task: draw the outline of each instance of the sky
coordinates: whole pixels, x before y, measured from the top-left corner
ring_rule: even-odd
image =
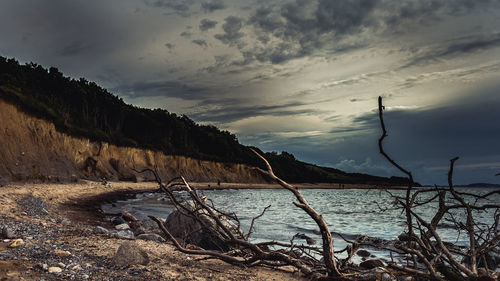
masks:
[[[500,0],[179,0],[102,0],[98,1],[64,0],[2,0],[0,4],[0,55],[15,58],[21,62],[35,62],[45,67],[55,66],[72,78],[84,77],[95,82],[134,105],[150,108],[162,108],[178,114],[185,114],[197,122],[214,125],[235,134],[242,144],[256,146],[265,151],[289,151],[299,160],[352,172],[370,173],[383,176],[400,175],[378,152],[377,142],[381,132],[378,119],[377,96],[383,97],[388,135],[385,142],[386,151],[398,162],[412,172],[416,181],[426,184],[446,184],[450,158],[459,156],[454,175],[455,183],[462,184],[477,182],[500,183],[500,137]]]

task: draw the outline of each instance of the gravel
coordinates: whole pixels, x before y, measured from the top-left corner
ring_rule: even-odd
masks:
[[[28,215],[34,217],[40,217],[38,218],[44,217],[49,214],[48,213],[48,207],[47,205],[42,199],[29,195],[24,198],[18,202],[20,209]]]

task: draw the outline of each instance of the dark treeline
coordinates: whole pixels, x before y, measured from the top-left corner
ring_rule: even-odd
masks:
[[[161,151],[170,155],[181,155],[204,160],[248,164],[254,166],[262,166],[261,161],[245,146],[240,144],[235,135],[227,131],[222,131],[214,126],[200,125],[184,115],[180,116],[163,109],[146,109],[127,104],[121,99],[94,83],[82,78],[78,80],[66,77],[55,67],[47,69],[35,63],[21,65],[14,59],[0,58],[0,94],[2,99],[16,105],[23,111],[40,118],[53,122],[59,131],[75,136],[88,138],[94,141],[104,141],[118,145],[145,148]],[[361,174],[348,174],[336,169],[317,166],[298,161],[290,153],[282,152],[281,154],[273,153],[263,153],[275,170],[277,175],[290,182],[320,182],[404,184],[403,178],[384,178]]]

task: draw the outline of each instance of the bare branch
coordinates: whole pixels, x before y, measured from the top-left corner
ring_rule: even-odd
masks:
[[[279,178],[274,174],[272,169],[269,163],[266,159],[253,149],[250,148],[259,158],[263,160],[267,168],[267,172],[261,169],[258,169],[261,173],[266,175],[278,183],[284,188],[290,191],[294,194],[296,198],[299,202],[294,202],[294,205],[302,209],[315,221],[319,228],[322,236],[323,248],[323,256],[327,270],[329,276],[342,276],[338,269],[334,255],[333,241],[331,235],[330,231],[326,223],[320,214],[319,214],[308,204],[306,200],[303,196],[298,190],[298,189]]]
[[[264,208],[260,215],[257,216],[253,218],[252,219],[248,232],[245,236],[245,239],[248,239],[253,231],[254,225],[255,220],[263,216],[266,211],[272,206],[270,205],[268,205],[268,206]]]

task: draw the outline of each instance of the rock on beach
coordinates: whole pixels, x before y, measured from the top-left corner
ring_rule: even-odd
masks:
[[[150,260],[147,252],[135,243],[131,242],[125,242],[121,244],[114,256],[112,262],[116,267],[126,267],[134,265],[147,265]]]

